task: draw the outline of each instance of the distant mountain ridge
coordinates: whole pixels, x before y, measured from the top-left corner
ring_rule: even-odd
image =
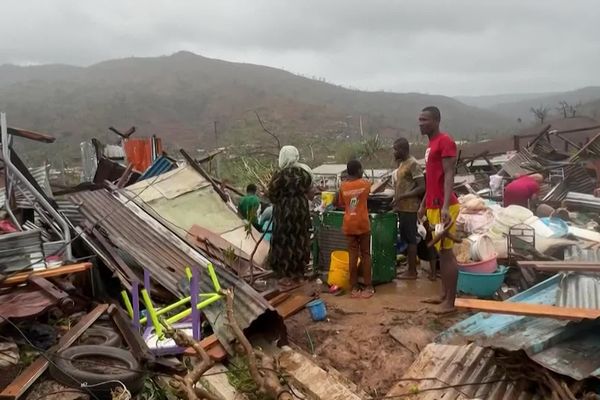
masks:
[[[514,128],[514,120],[489,111],[466,105],[450,97],[414,93],[362,92],[299,76],[276,68],[211,59],[188,52],[179,52],[169,56],[110,60],[87,67],[49,65],[21,67],[9,65],[0,65],[0,109],[7,112],[10,124],[52,133],[66,152],[77,153],[80,139],[95,136],[104,137],[109,126],[126,128],[135,124],[140,135],[158,134],[175,146],[211,147],[216,143],[239,143],[264,136],[254,114],[256,110],[269,127],[291,143],[300,138],[316,136],[326,138],[358,137],[361,119],[365,133],[380,133],[386,136],[417,135],[417,114],[424,106],[437,105],[442,110],[443,127],[458,138],[470,138],[511,132]],[[213,121],[217,121],[218,136],[215,141]]]
[[[597,118],[599,115],[593,115],[599,107],[592,105],[600,100],[600,86],[590,86],[566,92],[512,94],[485,96],[458,96],[457,99],[468,104],[478,104],[478,106],[513,119],[520,119],[523,121],[533,121],[536,117],[530,112],[530,108],[549,107],[552,114],[558,115],[556,108],[562,100],[573,106],[580,105],[576,114]]]

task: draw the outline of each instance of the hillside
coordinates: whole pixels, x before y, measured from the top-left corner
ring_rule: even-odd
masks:
[[[504,94],[475,96],[454,96],[454,98],[463,103],[469,105],[481,108],[489,109],[501,104],[528,101],[554,95],[559,93],[508,93]]]
[[[378,132],[388,136],[403,134],[417,135],[416,119],[420,108],[429,105],[438,105],[443,113],[443,127],[459,138],[505,133],[515,127],[511,120],[492,112],[465,105],[450,97],[408,93],[361,92],[298,76],[275,68],[210,59],[187,52],[180,52],[170,56],[151,58],[131,58],[107,61],[87,67],[77,67],[57,65],[24,67],[0,66],[0,109],[7,112],[9,124],[47,132],[57,136],[57,155],[77,156],[80,139],[95,136],[103,140],[114,140],[115,136],[106,132],[109,125],[125,129],[133,125],[137,127],[139,135],[160,134],[171,146],[210,147],[215,145],[213,121],[217,121],[218,144],[241,143],[266,138],[252,111],[257,110],[268,128],[292,142],[315,136],[326,139],[358,137],[360,116],[365,133]]]
[[[592,86],[588,87],[566,92],[557,93],[511,102],[502,103],[489,107],[490,110],[515,120],[519,118],[528,122],[534,119],[533,114],[529,111],[531,107],[535,107],[546,106],[550,107],[553,114],[558,113],[555,109],[562,100],[572,105],[580,103],[583,105],[578,111],[578,115],[583,115],[596,117],[588,113],[588,109],[585,106],[586,103],[593,102],[600,99],[600,86]]]
[[[580,112],[582,115],[586,115],[591,117],[597,120],[600,120],[600,99],[593,101],[583,104],[580,108]]]

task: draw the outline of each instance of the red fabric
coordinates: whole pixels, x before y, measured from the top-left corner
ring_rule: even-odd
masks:
[[[426,209],[438,209],[443,206],[444,198],[444,181],[443,158],[457,157],[457,148],[456,144],[449,134],[442,132],[430,140],[425,156],[426,169]],[[452,193],[449,206],[458,203],[457,197]]]
[[[345,211],[342,230],[345,235],[362,235],[370,232],[370,224],[367,204],[371,186],[370,182],[364,179],[358,179],[356,180],[343,182],[340,189],[340,197],[344,205]]]
[[[4,220],[0,220],[0,231],[6,233],[11,233],[16,232],[18,231],[16,227],[14,226],[10,220],[6,219]]]
[[[540,187],[536,180],[528,176],[524,176],[515,180],[506,186],[504,192],[504,207],[511,205],[519,205],[524,207],[528,207],[528,202],[531,197],[539,192]]]

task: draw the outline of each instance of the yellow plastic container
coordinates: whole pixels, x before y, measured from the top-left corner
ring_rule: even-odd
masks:
[[[335,192],[322,192],[321,195],[321,201],[324,207],[325,206],[326,207],[333,204],[335,200],[336,194]]]
[[[349,260],[349,253],[346,251],[333,251],[331,254],[331,258],[329,271],[328,276],[328,285],[334,285],[349,290],[350,288]]]

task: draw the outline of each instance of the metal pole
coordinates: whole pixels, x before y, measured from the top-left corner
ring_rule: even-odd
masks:
[[[72,260],[71,242],[70,244],[71,236],[69,226],[65,220],[39,192],[35,188],[25,177],[18,168],[13,165],[10,158],[10,151],[7,145],[8,143],[8,134],[6,126],[6,117],[5,113],[0,113],[0,123],[2,124],[1,133],[2,134],[3,154],[5,169],[5,173],[12,172],[20,182],[22,182],[25,186],[33,195],[41,205],[60,225],[64,233],[64,240],[67,245],[65,250],[67,260]]]
[[[215,174],[219,179],[220,177],[220,164],[218,156],[215,156]],[[214,123],[214,127],[215,145],[215,150],[218,150],[218,135],[217,126],[217,122],[215,119]]]
[[[17,229],[21,230],[21,227],[12,210],[10,206],[11,195],[12,189],[12,182],[10,178],[10,174],[8,168],[6,168],[7,161],[5,160],[10,160],[10,154],[8,138],[8,133],[6,121],[6,113],[0,113],[0,123],[2,146],[2,152],[5,165],[5,208],[9,216],[17,228]]]

